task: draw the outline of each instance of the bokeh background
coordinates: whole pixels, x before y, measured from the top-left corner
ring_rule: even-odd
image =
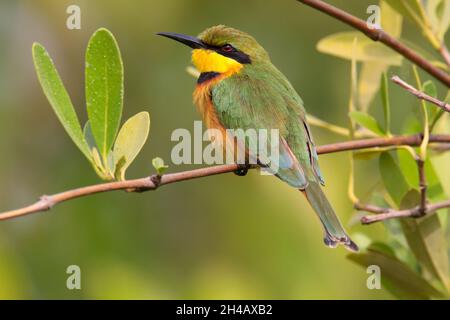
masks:
[[[175,184],[145,194],[108,193],[65,203],[48,212],[0,223],[0,298],[52,298],[199,299],[241,298],[266,299],[370,299],[393,298],[386,290],[368,290],[366,286],[367,271],[346,259],[347,252],[342,248],[331,250],[322,245],[322,231],[318,221],[300,193],[274,178],[252,172],[243,179],[230,174]],[[171,41],[155,36],[155,32],[166,31],[195,34],[212,25],[225,24],[244,30],[255,36],[271,55],[273,61],[287,76],[303,98],[310,114],[346,127],[350,68],[349,62],[319,53],[314,49],[318,40],[331,33],[348,30],[348,27],[293,0],[247,1],[176,0],[128,1],[20,1],[0,1],[0,211],[25,205],[44,194],[99,182],[93,170],[62,129],[39,86],[32,63],[31,46],[34,41],[42,43],[52,56],[83,123],[86,119],[84,91],[84,51],[90,35],[99,27],[106,27],[114,33],[120,46],[125,68],[124,119],[146,109],[151,115],[150,138],[139,157],[128,173],[129,178],[152,174],[151,159],[159,155],[170,164],[171,132],[177,128],[193,129],[193,120],[200,120],[190,99],[196,81],[184,71],[190,60],[188,49]],[[350,233],[363,233],[374,239],[384,239],[386,233],[382,225],[359,227],[347,195],[348,153],[321,156],[320,161],[327,183],[325,190]],[[378,180],[377,165],[369,161],[357,166],[357,192],[363,199]],[[393,128],[400,123],[404,114],[411,110],[404,92],[395,89],[392,93]],[[366,9],[374,0],[329,1],[361,17],[366,17]],[[82,30],[68,30],[66,9],[71,3],[81,6]],[[82,290],[68,290],[66,268],[73,264],[81,266]],[[314,127],[315,141],[320,145],[343,139]],[[408,39],[420,39],[420,35],[405,24],[404,33]],[[407,67],[392,69],[408,78]],[[178,171],[192,167],[171,165],[169,171]],[[379,115],[379,105],[377,97],[371,111]]]

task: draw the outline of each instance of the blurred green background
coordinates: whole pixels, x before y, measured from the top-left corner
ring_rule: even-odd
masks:
[[[142,194],[108,193],[65,203],[48,212],[0,223],[0,298],[57,298],[218,299],[222,298],[283,299],[369,299],[392,298],[385,290],[367,290],[365,270],[347,260],[345,248],[329,249],[322,244],[322,231],[317,219],[299,192],[274,178],[252,172],[245,179],[229,174],[166,186],[157,191]],[[125,70],[124,119],[142,110],[150,111],[152,121],[149,141],[128,174],[131,179],[152,173],[151,158],[160,156],[170,163],[171,133],[176,128],[193,128],[193,121],[200,119],[191,101],[195,80],[184,71],[191,57],[187,48],[154,35],[157,31],[170,31],[196,35],[210,25],[225,24],[244,30],[255,36],[271,55],[273,61],[287,76],[303,98],[309,113],[346,127],[350,67],[348,62],[318,53],[315,48],[317,41],[328,34],[350,29],[342,24],[295,1],[237,1],[186,0],[168,1],[22,1],[0,1],[0,211],[25,205],[44,194],[99,182],[93,170],[62,129],[39,86],[32,63],[31,46],[34,41],[42,43],[52,56],[83,123],[86,119],[84,91],[84,52],[89,37],[100,26],[113,31],[121,49]],[[321,156],[320,161],[327,183],[325,190],[350,233],[362,232],[382,241],[386,235],[382,225],[359,226],[347,196],[348,153]],[[376,163],[358,163],[357,192],[363,199],[378,180]],[[341,1],[329,1],[361,17],[367,17],[366,9],[373,1]],[[66,9],[71,3],[81,6],[82,30],[68,30]],[[73,264],[81,266],[82,290],[68,290],[66,268]],[[343,140],[322,130],[313,128],[317,145]],[[393,128],[413,106],[403,104],[393,108]],[[399,90],[394,90],[391,101],[413,101]],[[407,38],[420,40],[420,35],[404,25]],[[410,69],[403,67],[395,71],[408,79]],[[193,167],[172,165],[168,171],[179,171]],[[377,97],[372,109],[378,115],[379,104]]]

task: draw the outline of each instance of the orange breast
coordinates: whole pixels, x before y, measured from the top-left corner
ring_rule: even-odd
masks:
[[[208,129],[217,129],[221,133],[220,137],[210,137],[211,141],[215,143],[219,143],[224,148],[224,152],[226,152],[226,148],[230,148],[231,147],[230,151],[234,149],[234,139],[227,139],[226,129],[221,122],[217,115],[217,111],[213,103],[211,95],[211,91],[213,87],[227,76],[226,74],[221,74],[221,75],[197,85],[195,91],[194,89],[193,98],[194,102],[198,110],[202,117],[204,123]]]
[[[224,133],[226,129],[224,127],[217,115],[217,111],[213,103],[211,93],[212,90],[215,85],[226,77],[225,73],[215,77],[202,83],[197,85],[194,91],[193,96],[194,104],[196,105],[197,109],[201,115],[204,122],[207,128],[213,129],[217,129]]]
[[[197,85],[195,91],[194,89],[193,98],[194,102],[198,109],[207,128],[212,129],[217,129],[221,133],[220,137],[210,137],[211,141],[219,144],[223,147],[224,159],[233,159],[235,163],[240,155],[244,155],[246,163],[249,159],[249,155],[248,151],[243,143],[238,141],[232,134],[228,135],[227,130],[221,122],[217,115],[217,111],[212,100],[211,91],[215,85],[230,75],[230,73],[223,73],[216,77]]]

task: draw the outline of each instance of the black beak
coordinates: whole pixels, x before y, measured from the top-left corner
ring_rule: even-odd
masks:
[[[156,34],[162,36],[178,41],[194,49],[205,48],[206,48],[205,44],[199,39],[198,38],[186,35],[168,32],[160,32]]]

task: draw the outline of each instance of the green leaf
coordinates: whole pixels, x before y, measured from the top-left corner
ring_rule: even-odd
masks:
[[[418,188],[419,180],[418,175],[417,162],[407,150],[403,149],[396,150],[398,160],[398,164],[403,176],[408,184],[408,188]]]
[[[436,171],[432,163],[428,157],[425,163],[424,168],[427,181],[428,189],[428,197],[433,200],[444,200],[445,196],[443,188],[441,184],[439,176]]]
[[[384,0],[385,2],[400,14],[405,17],[419,25],[419,27],[423,27],[424,25],[425,18],[422,7],[421,8],[420,0]]]
[[[153,159],[152,162],[153,167],[156,169],[158,175],[162,175],[166,170],[168,167],[168,165],[165,165],[163,159],[157,157]]]
[[[434,169],[436,177],[439,182],[439,187],[442,191],[441,195],[434,195],[430,197],[433,202],[444,200],[449,198],[450,192],[450,179],[444,178],[450,176],[450,166],[448,165],[450,162],[450,152],[444,152],[432,157],[428,159],[432,165],[433,168],[439,168],[439,176],[437,174],[435,169]],[[449,215],[450,209],[442,209],[437,212],[442,226],[448,226],[447,234],[449,238],[449,244],[450,242],[450,217]],[[446,123],[450,124],[450,119],[448,117],[444,118],[444,119]],[[429,177],[426,170],[427,180],[433,179],[433,175]],[[439,191],[439,189],[433,187],[434,190]],[[441,180],[439,177],[443,177]]]
[[[438,9],[442,7],[442,4],[443,0],[427,0],[425,3],[425,12],[431,27],[435,32],[439,29],[440,25],[440,20],[442,16],[438,13]]]
[[[33,60],[38,78],[44,93],[62,125],[72,140],[85,156],[91,161],[91,158],[86,141],[84,139],[80,124],[70,98],[54,65],[48,53],[42,45],[38,43],[34,43],[32,49]]]
[[[113,155],[115,170],[111,167],[111,171],[115,172],[115,176],[120,178],[121,180],[125,180],[125,173],[127,169],[134,160],[142,148],[146,141],[149,133],[150,123],[150,117],[148,112],[140,112],[126,121],[122,127],[117,137],[114,147]],[[122,162],[120,166],[118,165]]]
[[[417,134],[421,132],[422,130],[422,125],[418,120],[421,111],[417,108],[413,108],[411,112],[404,115],[404,118],[403,123],[401,126],[401,130],[402,134],[408,135],[409,134]]]
[[[385,133],[375,118],[374,118],[370,115],[366,113],[358,111],[350,111],[349,114],[350,118],[360,125],[361,126],[366,128],[374,133],[378,135],[385,135]]]
[[[398,12],[416,24],[433,47],[436,49],[440,47],[442,39],[439,39],[436,30],[433,30],[432,25],[424,7],[421,0],[385,0],[388,4]]]
[[[347,258],[365,268],[374,265],[380,267],[381,275],[381,281],[384,287],[390,291],[399,298],[406,299],[421,299],[442,298],[443,294],[438,291],[433,287],[423,278],[412,270],[405,264],[393,255],[379,250],[379,247],[371,246],[367,251],[359,254],[354,253],[347,255]]]
[[[401,36],[403,19],[402,15],[392,8],[385,0],[380,1],[381,23],[382,29],[391,36],[395,38],[399,38]]]
[[[444,189],[438,175],[430,158],[427,158],[425,162],[424,168],[427,182],[427,195],[430,200],[435,201],[440,201],[446,199],[447,197],[445,194]],[[418,171],[417,166],[417,162],[412,158],[410,153],[403,149],[397,149],[397,155],[400,169],[410,188],[418,188],[419,184]],[[447,214],[439,214],[439,216],[443,225],[446,224],[447,218]]]
[[[101,158],[93,136],[89,120],[85,124],[83,131],[84,136],[87,143],[92,156],[93,162],[92,164],[97,174],[101,179],[109,181],[112,180],[112,175],[109,170],[108,166],[104,164]]]
[[[385,128],[385,132],[389,133],[390,131],[390,105],[389,96],[388,81],[386,73],[383,73],[383,75],[381,79],[381,93],[383,109],[384,117]]]
[[[403,58],[395,52],[381,44],[373,41],[361,33],[354,31],[349,32],[342,32],[330,35],[320,40],[317,45],[317,51],[339,57],[344,59],[351,60],[353,56],[358,61],[375,61],[382,62],[388,65],[393,65],[400,66]],[[357,41],[357,45],[354,51],[353,49],[353,42],[356,37]]]
[[[402,38],[399,40],[412,50],[421,55],[432,64],[435,66],[448,71],[449,69],[446,63],[438,60],[443,58],[435,51],[431,51],[429,46],[425,48],[410,40],[406,38]]]
[[[430,80],[428,80],[422,84],[422,91],[426,94],[433,97],[437,98],[437,89],[434,83]],[[431,124],[433,121],[436,115],[441,109],[439,108],[435,105],[429,102],[425,101],[424,102],[426,107],[429,115],[429,123]]]
[[[379,156],[380,154],[381,153],[387,151],[381,148],[370,148],[372,149],[362,150],[358,150],[353,152],[353,155],[355,159],[360,160],[368,160],[373,159]]]
[[[426,4],[425,10],[431,26],[433,31],[437,35],[438,39],[442,41],[450,25],[450,2],[447,0],[427,0],[425,4]]]
[[[380,81],[382,74],[388,70],[389,65],[381,61],[369,61],[363,63],[359,77],[358,88],[358,96],[360,109],[363,111],[368,111],[369,106],[380,87]],[[393,37],[396,38],[400,37],[402,30],[402,16],[399,14],[383,1],[380,1],[381,23],[382,29]]]
[[[450,1],[446,0],[443,0],[437,10],[438,10],[438,14],[440,17],[440,25],[437,31],[438,39],[443,40],[447,31],[449,30],[450,24]]]
[[[107,158],[115,139],[120,123],[122,113],[123,101],[123,67],[120,52],[116,41],[111,33],[107,30],[102,28],[98,30],[94,33],[89,41],[86,53],[86,64],[85,68],[86,86],[86,98],[88,115],[95,140],[104,163],[107,163]]]
[[[441,281],[445,288],[449,288],[448,269],[448,263],[447,246],[444,232],[440,222],[439,217],[435,214],[431,214],[419,219],[409,218],[401,219],[402,229],[411,250],[414,254],[417,260],[428,272]],[[415,207],[420,203],[420,193],[416,190],[410,190],[404,197],[401,202],[400,209],[407,209]]]
[[[426,104],[429,110],[429,122],[430,132],[432,132],[440,119],[444,114],[444,110],[433,105],[428,102]],[[424,92],[433,97],[437,98],[437,91],[436,87],[434,83],[430,81],[426,81],[423,85],[423,88]]]
[[[438,122],[442,117],[445,113],[446,112],[442,109],[440,109],[434,114],[433,118],[429,121],[430,125],[430,132],[434,132],[433,131]]]
[[[359,76],[358,87],[358,98],[360,109],[366,113],[369,108],[370,104],[377,93],[380,87],[380,79],[382,78],[382,74],[388,70],[389,67],[390,66],[382,62],[375,61],[363,62]]]
[[[380,173],[385,187],[393,201],[399,206],[404,195],[410,188],[398,166],[394,159],[388,152],[385,152],[380,155],[379,164]]]
[[[433,81],[429,80],[426,80],[422,85],[422,89],[424,92],[425,93],[431,96],[436,98],[437,96],[437,90],[436,86]],[[427,101],[425,101],[426,105],[429,107],[431,107],[438,108],[438,107],[431,103]]]
[[[116,180],[122,180],[122,181],[126,180],[125,177],[125,172],[124,167],[127,162],[125,156],[122,156],[121,158],[117,160],[114,166],[114,176]]]
[[[393,248],[389,245],[385,243],[381,242],[374,242],[370,244],[370,246],[366,249],[368,250],[377,251],[384,254],[385,255],[390,257],[397,258],[396,254]]]
[[[435,202],[444,200],[448,198],[447,194],[445,192],[444,187],[440,178],[440,176],[445,177],[447,176],[442,172],[442,168],[439,168],[439,176],[434,165],[429,157],[428,157],[425,163],[425,173],[428,187],[427,192],[428,197],[431,201]],[[446,208],[437,212],[439,218],[442,226],[447,226],[448,222],[448,213]]]
[[[88,146],[90,151],[92,152],[93,149],[97,149],[96,143],[92,133],[92,131],[89,120],[88,122],[87,120],[83,129],[83,135],[86,142]]]

